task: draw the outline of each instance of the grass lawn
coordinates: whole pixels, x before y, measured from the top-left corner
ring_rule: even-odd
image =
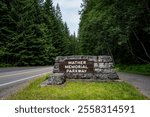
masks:
[[[147,99],[147,98],[140,94],[139,91],[130,85],[124,82],[90,82],[72,81],[67,81],[66,84],[65,84],[61,86],[55,86],[41,87],[40,84],[42,82],[47,78],[47,76],[43,76],[33,82],[30,83],[26,88],[22,89],[15,94],[9,97],[8,99],[13,100],[142,100]]]

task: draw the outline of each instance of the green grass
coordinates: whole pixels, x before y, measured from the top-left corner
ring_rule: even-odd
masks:
[[[130,85],[124,82],[90,82],[72,81],[67,81],[66,84],[65,84],[61,86],[55,86],[41,87],[40,84],[42,82],[47,78],[45,76],[38,79],[31,83],[25,88],[21,90],[17,93],[13,95],[8,98],[10,100],[142,100],[147,99],[147,98],[140,94],[139,91]]]
[[[141,74],[146,75],[150,75],[150,64],[147,64],[143,65],[116,65],[116,70],[119,71],[127,72],[132,73]]]
[[[10,64],[6,64],[0,63],[0,68],[10,67],[14,67],[14,66]]]

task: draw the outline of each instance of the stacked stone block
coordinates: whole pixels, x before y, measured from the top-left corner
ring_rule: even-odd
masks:
[[[93,62],[93,71],[90,73],[64,73],[64,77],[70,79],[94,79],[92,80],[96,79],[104,81],[112,80],[116,80],[119,79],[118,76],[114,70],[113,58],[112,60],[111,56],[84,56],[80,55],[82,56],[77,55],[79,56],[60,56],[56,58],[54,67],[53,72],[54,73],[61,73],[60,70],[60,63],[64,62],[66,60],[80,60],[85,59],[91,62]]]

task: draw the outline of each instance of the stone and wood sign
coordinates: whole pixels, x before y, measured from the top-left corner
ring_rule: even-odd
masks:
[[[92,81],[112,81],[120,79],[114,70],[113,58],[112,60],[111,56],[85,56],[79,55],[77,56],[60,56],[56,58],[54,67],[53,71],[53,75],[51,77],[47,82],[47,84],[52,85],[50,84],[54,85],[57,84],[55,85],[63,84],[66,80],[67,79],[86,79],[86,80],[88,79]]]

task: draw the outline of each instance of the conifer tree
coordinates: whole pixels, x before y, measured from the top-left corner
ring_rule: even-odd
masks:
[[[68,42],[70,43],[69,37],[70,39],[69,29],[66,28],[68,24],[64,24],[61,17],[62,17],[61,11],[59,5],[56,6],[56,10],[53,4],[52,0],[13,0],[7,1],[3,0],[1,1],[0,2],[0,26],[1,24],[0,33],[0,65],[4,64],[4,65],[8,64],[12,66],[29,66],[44,65],[48,65],[53,64],[54,60],[56,56],[65,55],[67,55],[71,52],[68,48]]]
[[[83,54],[106,55],[110,55],[114,57],[117,63],[131,64],[144,63],[150,63],[150,54],[149,47],[150,43],[149,39],[150,35],[149,33],[150,21],[149,4],[150,4],[149,0],[133,0],[135,1],[127,0],[93,0],[83,0],[82,9],[80,13],[81,15],[81,19],[79,33],[79,38],[81,50],[82,55]]]

